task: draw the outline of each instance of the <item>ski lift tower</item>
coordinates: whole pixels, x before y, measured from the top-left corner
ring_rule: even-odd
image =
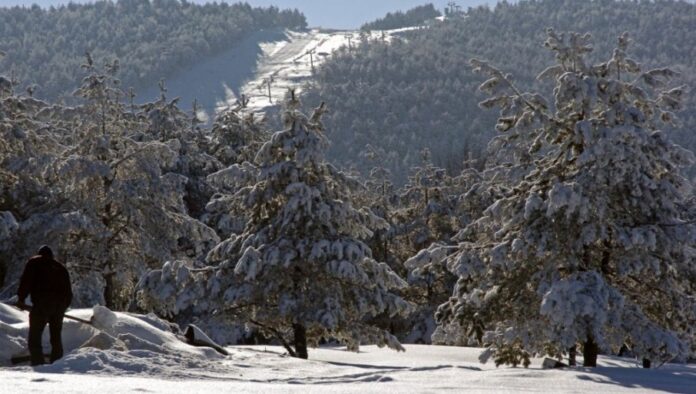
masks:
[[[449,11],[449,15],[447,15],[451,17],[460,16],[462,13],[462,7],[454,1],[450,1],[447,5]]]
[[[276,81],[274,81],[274,77],[275,76],[271,75],[268,77],[263,79],[261,84],[259,86],[259,90],[263,90],[265,86],[267,89],[267,94],[269,101],[269,103],[273,104],[271,88],[272,83]]]
[[[310,56],[310,61],[312,73],[316,72],[315,71],[315,68],[313,60],[313,56],[316,51],[316,48],[314,48],[306,51],[306,54]]]
[[[348,40],[349,51],[352,51],[352,44],[353,34],[349,33],[348,33],[343,36]]]

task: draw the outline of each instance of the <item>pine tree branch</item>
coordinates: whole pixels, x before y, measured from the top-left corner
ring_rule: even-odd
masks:
[[[297,357],[295,350],[291,346],[285,339],[280,331],[274,328],[254,320],[250,319],[249,322],[262,328],[270,332],[278,338],[281,342],[283,346],[288,352],[291,357]]]
[[[635,224],[635,227],[650,226],[670,227],[674,227],[686,225],[696,224],[696,219],[692,220],[686,221],[683,222],[673,223],[646,223],[648,222],[639,223]]]
[[[109,164],[111,169],[114,170],[124,162],[140,153],[150,147],[157,145],[160,142],[152,142],[143,145],[139,147],[132,152],[126,155],[120,159]]]

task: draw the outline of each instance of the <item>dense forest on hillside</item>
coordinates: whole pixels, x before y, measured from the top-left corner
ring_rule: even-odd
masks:
[[[306,28],[306,18],[297,10],[280,10],[276,8],[254,8],[247,4],[208,3],[200,5],[185,1],[167,0],[121,0],[116,2],[100,1],[90,4],[71,4],[55,8],[25,7],[0,8],[0,49],[9,55],[0,64],[3,69],[9,70],[12,78],[25,84],[35,84],[35,95],[46,98],[71,97],[73,85],[79,74],[79,66],[86,51],[90,52],[97,63],[101,63],[107,59],[119,59],[123,67],[120,74],[122,86],[140,88],[146,83],[150,85],[176,71],[233,46],[237,42],[254,31],[271,28]]]
[[[595,52],[590,34],[547,30],[543,41],[551,60],[515,53],[501,41],[497,49],[533,63],[530,69],[508,71],[509,62],[470,61],[475,74],[455,92],[469,98],[468,83],[488,98],[483,106],[464,113],[484,130],[497,129],[486,162],[449,173],[434,162],[453,160],[442,145],[461,143],[454,133],[429,136],[444,141],[399,164],[416,163],[402,186],[390,182],[393,151],[376,137],[381,131],[396,149],[399,142],[423,143],[416,129],[391,130],[365,124],[375,145],[356,154],[373,169],[362,179],[330,163],[330,137],[342,149],[350,139],[330,127],[325,117],[342,113],[341,97],[331,97],[338,112],[325,102],[309,100],[312,111],[306,111],[292,88],[281,108],[279,127],[273,132],[249,107],[245,96],[205,126],[196,111],[184,112],[164,90],[154,103],[131,103],[117,80],[123,67],[113,60],[103,66],[88,55],[82,61],[73,105],[33,97],[6,76],[0,76],[0,300],[15,294],[25,261],[43,244],[49,244],[71,272],[74,306],[106,305],[110,309],[149,313],[214,332],[221,343],[281,343],[291,357],[309,358],[308,348],[326,341],[339,341],[355,352],[366,343],[403,350],[401,343],[432,343],[488,347],[479,359],[528,367],[531,357],[546,356],[576,364],[575,354],[582,352],[584,367],[596,367],[598,353],[615,354],[626,348],[646,365],[685,360],[696,355],[696,274],[693,255],[696,226],[696,190],[684,171],[696,162],[695,154],[673,143],[666,131],[686,97],[680,76],[656,58],[655,69],[640,66],[633,55],[645,56],[645,45],[625,33],[597,45],[607,49]],[[412,120],[422,114],[443,117],[429,101],[452,99],[443,93],[454,79],[442,82],[437,92],[423,82],[411,93],[404,77],[419,69],[396,57],[412,42],[424,43],[467,26],[456,21],[392,45],[368,45],[338,60],[366,58],[381,50],[399,84],[382,84],[382,97],[367,96],[375,108],[357,107],[349,115],[360,120],[382,110],[391,123],[412,104]],[[459,48],[448,53],[463,65],[467,54]],[[371,75],[377,86],[385,74],[378,66]],[[481,133],[467,141],[473,149],[487,134]],[[438,72],[451,71],[454,65],[444,62]],[[423,64],[429,52],[414,51]],[[352,105],[361,97],[344,92]]]
[[[330,156],[343,165],[356,167],[366,175],[373,164],[362,156],[367,144],[379,152],[398,182],[404,182],[409,169],[419,161],[419,149],[429,148],[436,163],[451,170],[459,169],[463,160],[482,157],[493,132],[494,114],[479,110],[478,103],[483,98],[474,91],[479,82],[469,65],[469,58],[480,58],[499,64],[505,72],[513,73],[520,86],[527,87],[535,80],[535,72],[553,63],[553,57],[541,46],[546,27],[592,33],[598,54],[611,50],[621,32],[628,31],[635,42],[634,53],[637,60],[648,65],[668,63],[681,73],[680,82],[696,88],[696,4],[679,1],[611,1],[540,0],[520,2],[516,4],[502,3],[493,8],[481,7],[467,10],[465,18],[451,18],[438,26],[409,33],[405,39],[388,44],[375,40],[349,51],[344,50],[319,70],[316,84],[308,97],[325,99],[333,110],[324,118],[334,143]],[[692,149],[696,148],[696,138],[688,131],[696,129],[696,95],[691,94],[679,115],[683,124],[673,130],[675,140]]]
[[[442,15],[432,3],[421,6],[419,6],[405,12],[398,11],[393,13],[387,13],[384,17],[365,24],[361,28],[361,30],[388,30],[421,25],[425,22],[436,18]]]

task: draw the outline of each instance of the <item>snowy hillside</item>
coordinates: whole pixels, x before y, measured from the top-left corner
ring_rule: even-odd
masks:
[[[596,54],[593,35],[547,28],[545,41],[521,43],[520,50],[542,45],[556,64],[535,69],[534,87],[518,83],[514,52],[486,38],[479,42],[504,53],[492,59],[470,58],[469,47],[456,48],[473,16],[464,21],[431,25],[414,34],[397,35],[412,28],[366,34],[343,31],[263,31],[239,44],[238,50],[199,65],[183,80],[158,87],[159,100],[141,105],[119,85],[117,59],[102,66],[87,53],[73,106],[40,100],[18,89],[11,77],[0,77],[0,300],[0,320],[0,393],[33,391],[66,392],[360,392],[667,392],[696,394],[696,186],[690,172],[696,165],[694,152],[679,146],[669,136],[688,95],[677,70],[640,64],[632,55],[654,41],[638,45],[628,32],[618,35],[615,48]],[[492,115],[470,125],[497,130],[480,161],[472,156],[463,122],[445,133],[446,104],[469,103],[456,97],[476,98]],[[188,95],[204,94],[210,122],[181,106]],[[354,119],[352,135],[326,115],[344,112]],[[475,77],[457,80],[456,71],[468,63]],[[396,169],[409,167],[404,184],[391,181]],[[437,140],[460,153],[448,149],[430,150],[426,143]],[[444,162],[467,157],[460,170]],[[55,348],[42,328],[49,319]],[[412,118],[417,128],[391,127]],[[259,122],[265,109],[279,120]],[[341,162],[342,150],[356,155],[351,162]],[[573,0],[539,0],[544,3],[569,5]],[[352,102],[351,107],[332,106],[344,98]],[[21,308],[30,296],[31,316]],[[439,76],[419,82],[421,74]],[[419,36],[440,36],[436,43]],[[413,21],[383,28],[421,24]],[[385,123],[369,121],[376,113]]]
[[[181,106],[189,108],[195,99],[210,119],[214,112],[220,112],[234,105],[242,93],[250,99],[249,107],[258,111],[277,105],[283,99],[288,88],[298,88],[299,92],[303,84],[312,77],[312,63],[316,68],[323,63],[340,47],[359,44],[360,38],[360,31],[326,30],[314,29],[307,31],[293,31],[267,30],[254,33],[227,51],[201,62],[165,81],[167,90],[166,94],[168,98],[180,97]],[[419,27],[372,32],[368,39],[389,41],[396,35]],[[158,83],[154,80],[150,87],[138,95],[138,101],[145,102],[157,99],[160,94]],[[268,81],[271,81],[269,101]]]
[[[263,53],[262,48],[272,43],[279,42],[286,42],[287,33],[280,30],[265,30],[250,35],[230,49],[218,55],[199,62],[190,68],[166,79],[166,95],[171,98],[180,97],[181,107],[190,108],[194,99],[209,116],[213,114],[217,103],[224,100],[231,94],[237,94],[242,85],[247,81],[254,78],[258,59],[262,58]],[[143,103],[158,99],[160,95],[158,81],[153,80],[148,88],[138,94],[137,100]]]
[[[322,63],[333,51],[344,45],[348,45],[348,37],[354,34],[350,32],[343,32],[327,33],[316,30],[308,32],[287,32],[285,40],[261,44],[262,54],[259,59],[255,76],[241,87],[240,92],[250,99],[249,107],[258,110],[275,105],[281,101],[289,88],[299,87],[312,76],[312,63],[316,67]],[[234,104],[238,98],[233,95],[229,95],[226,101],[219,103],[218,110],[223,110],[228,106]],[[270,83],[270,98],[269,93],[269,81]]]
[[[337,50],[341,47],[351,47],[360,43],[360,31],[331,31],[315,29],[307,32],[297,32],[287,31],[283,40],[272,42],[264,42],[258,43],[261,51],[254,75],[238,89],[227,87],[225,100],[218,102],[217,107],[218,112],[234,105],[238,98],[235,92],[245,95],[250,101],[248,105],[252,109],[260,111],[278,104],[282,101],[289,88],[296,88],[298,93],[301,91],[303,84],[312,78],[312,67],[318,67],[323,63]],[[379,32],[373,32],[367,38],[371,40],[382,39],[389,41],[396,35],[411,30],[418,29],[418,27],[412,27]]]
[[[399,353],[371,346],[364,346],[359,353],[346,352],[343,348],[331,347],[310,350],[310,361],[287,357],[282,347],[269,346],[228,347],[229,356],[221,356],[212,349],[189,346],[179,340],[163,321],[147,316],[111,312],[97,307],[93,322],[102,332],[99,340],[92,339],[90,344],[81,344],[100,333],[98,329],[66,320],[64,329],[65,357],[54,364],[32,368],[27,366],[9,367],[7,358],[14,348],[22,349],[27,327],[27,314],[0,304],[0,379],[4,384],[3,393],[30,392],[117,393],[134,391],[160,393],[183,392],[357,392],[443,392],[447,391],[488,392],[659,392],[690,393],[696,385],[696,366],[667,365],[655,370],[641,370],[633,360],[602,356],[598,369],[579,368],[560,370],[545,370],[540,368],[540,360],[535,360],[529,369],[500,367],[479,363],[478,357],[482,349],[432,346],[406,346],[406,352]],[[91,309],[69,311],[71,315],[89,319],[93,314]]]

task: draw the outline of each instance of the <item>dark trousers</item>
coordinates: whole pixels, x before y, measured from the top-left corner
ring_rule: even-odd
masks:
[[[59,359],[63,356],[63,351],[61,334],[62,330],[63,317],[63,313],[53,314],[49,314],[39,313],[32,311],[29,317],[29,330],[28,345],[31,357],[31,364],[36,365],[45,364],[41,340],[43,331],[48,323],[49,328],[51,348],[51,353],[50,357],[51,363]]]

